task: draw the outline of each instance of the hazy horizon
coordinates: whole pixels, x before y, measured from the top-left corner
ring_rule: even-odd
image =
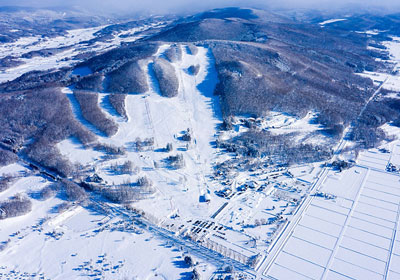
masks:
[[[400,11],[400,2],[392,0],[381,0],[379,4],[372,0],[352,0],[354,1],[340,0],[335,1],[329,0],[305,0],[301,1],[291,0],[283,0],[279,1],[269,0],[265,1],[255,0],[246,1],[240,0],[213,0],[191,1],[184,0],[160,1],[159,0],[151,1],[126,0],[120,1],[116,4],[107,0],[88,0],[84,1],[72,0],[66,4],[65,1],[57,0],[16,0],[12,1],[8,0],[0,0],[0,6],[23,6],[41,8],[62,7],[80,9],[91,12],[98,13],[104,12],[104,14],[111,13],[130,12],[159,14],[192,12],[210,9],[236,6],[275,9],[309,9],[327,11],[338,11],[342,10],[347,11],[359,11],[360,9],[392,12],[396,12]]]

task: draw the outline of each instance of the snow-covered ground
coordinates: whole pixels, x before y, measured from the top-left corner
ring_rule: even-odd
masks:
[[[337,19],[330,19],[319,23],[319,25],[323,26],[322,27],[326,25],[327,24],[338,22],[347,20],[348,19],[339,18]]]
[[[356,31],[356,33],[361,33],[371,35],[377,35],[382,31],[375,29],[374,30],[360,31]]]
[[[132,42],[143,37],[142,32],[151,28],[160,28],[166,25],[166,22],[157,22],[134,28],[119,33],[113,34],[113,37],[105,42],[99,41],[93,44],[83,43],[97,37],[94,34],[107,26],[101,26],[92,28],[69,30],[65,36],[60,36],[53,38],[43,38],[39,36],[33,37],[22,37],[17,41],[12,43],[0,44],[0,58],[11,56],[18,58],[23,64],[0,71],[0,82],[10,81],[20,76],[25,73],[36,70],[44,70],[57,69],[68,66],[71,66],[81,61],[73,57],[84,52],[95,52],[100,53],[119,46],[123,42]],[[24,54],[34,51],[51,48],[65,48],[65,49],[52,55],[47,57],[37,56],[30,58],[19,58]]]
[[[46,178],[30,173],[29,169],[19,164],[14,164],[0,169],[0,175],[8,174],[22,177],[16,180],[8,190],[0,193],[0,202],[18,194],[30,197],[33,204],[31,213],[19,217],[0,220],[0,279],[125,279],[185,279],[190,276],[191,268],[184,263],[184,256],[187,252],[176,247],[173,243],[156,237],[135,224],[132,220],[108,216],[89,206],[84,208],[77,205],[70,204],[65,212],[58,213],[56,207],[65,202],[57,197],[52,197],[44,201],[40,199],[37,194],[42,188],[51,184]],[[214,265],[194,259],[200,263],[195,267],[204,278],[209,278],[215,269]]]
[[[212,94],[217,81],[212,55],[206,47],[200,47],[196,55],[189,54],[183,45],[183,59],[173,64],[180,81],[179,96],[170,99],[162,97],[159,93],[150,70],[148,79],[151,85],[151,90],[143,95],[129,95],[126,100],[127,121],[111,113],[103,100],[109,93],[100,93],[99,104],[107,116],[115,120],[119,126],[117,134],[110,138],[99,136],[99,142],[127,147],[126,157],[106,162],[100,160],[102,153],[90,149],[86,149],[75,139],[67,139],[57,145],[63,155],[84,166],[94,166],[99,174],[107,181],[118,184],[129,178],[133,180],[137,177],[145,175],[152,179],[157,190],[156,196],[132,205],[137,209],[145,210],[147,217],[153,216],[155,221],[162,221],[169,218],[170,214],[177,213],[186,216],[209,216],[219,205],[200,202],[200,196],[207,192],[205,175],[210,172],[215,152],[211,145],[216,127],[221,121],[219,114],[218,102]],[[111,219],[106,215],[100,215],[92,210],[74,206],[62,214],[54,213],[54,208],[63,201],[56,197],[46,201],[33,200],[33,212],[24,216],[0,221],[0,242],[5,241],[16,232],[20,232],[12,240],[0,255],[0,277],[21,277],[28,280],[35,275],[53,279],[69,279],[97,277],[101,275],[108,279],[131,277],[135,279],[177,279],[189,277],[191,269],[185,265],[182,256],[183,252],[162,240],[155,239],[154,235],[140,229],[134,229],[141,234],[131,232],[132,222],[125,226],[126,221],[115,218]],[[27,195],[42,188],[49,183],[40,176],[33,175],[19,180],[8,190],[1,194],[1,200],[7,199],[19,191]],[[135,176],[122,175],[114,176],[107,171],[110,164],[130,160],[142,170]],[[163,166],[162,162],[167,156],[176,153],[183,153],[186,165],[182,170],[172,170]],[[155,150],[138,152],[132,148],[132,143],[137,137],[144,138],[155,137]],[[189,127],[195,140],[186,152],[186,144],[177,138]],[[200,264],[196,268],[207,279],[215,269],[212,264]],[[2,173],[18,173],[26,170],[18,164],[1,168]],[[84,121],[79,114],[79,108],[72,102],[72,106],[78,120],[91,129],[90,124]],[[195,76],[188,73],[187,67],[200,64],[200,72]],[[162,150],[169,143],[173,143],[174,151],[168,154]],[[147,72],[153,61],[143,61],[143,67]],[[168,45],[160,47],[157,56],[161,56]],[[70,89],[64,88],[63,92],[73,99]],[[154,168],[154,161],[160,164],[159,168]]]
[[[313,112],[309,112],[302,118],[290,115],[286,113],[275,111],[271,111],[266,114],[266,116],[255,119],[246,117],[233,117],[233,130],[227,131],[220,134],[220,140],[226,140],[231,139],[239,135],[244,132],[249,131],[248,123],[250,122],[259,130],[266,130],[275,135],[280,135],[291,134],[291,140],[299,143],[303,143],[323,145],[332,141],[332,138],[323,133],[324,127],[316,122],[316,119],[319,113]]]
[[[42,276],[47,279],[187,279],[192,269],[184,263],[184,252],[177,249],[173,244],[157,238],[133,224],[119,218],[112,218],[94,213],[88,209],[77,207],[35,226],[28,224],[25,230],[21,230],[15,237],[11,237],[10,245],[0,254],[0,279],[38,279]],[[209,278],[215,269],[212,264],[201,263],[196,267],[205,278]],[[11,223],[24,224],[21,220],[11,220],[6,224],[0,225],[11,229]],[[1,239],[9,238],[10,235],[0,232]],[[35,221],[32,217],[27,216],[21,219]],[[43,213],[36,211],[39,215]]]
[[[366,71],[360,74],[361,76],[369,78],[373,81],[375,85],[379,85],[384,82],[383,88],[392,91],[396,92],[400,92],[400,37],[393,37],[393,40],[382,43],[387,48],[387,52],[389,53],[390,58],[389,62],[394,64],[393,70],[391,73],[387,73],[375,72]]]

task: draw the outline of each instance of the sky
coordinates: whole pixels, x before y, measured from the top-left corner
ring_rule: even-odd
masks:
[[[278,9],[282,8],[287,9],[307,8],[332,10],[336,9],[352,7],[354,9],[361,7],[367,9],[376,8],[391,11],[400,11],[400,0],[194,0],[102,0],[0,0],[0,6],[11,6],[16,5],[42,7],[57,6],[80,7],[86,10],[109,12],[120,12],[125,11],[153,13],[157,14],[189,12],[221,7],[234,6],[240,6]]]

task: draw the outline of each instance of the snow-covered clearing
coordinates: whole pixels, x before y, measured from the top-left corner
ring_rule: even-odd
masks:
[[[374,30],[360,31],[356,31],[356,33],[362,33],[370,35],[377,35],[382,31],[375,29]]]
[[[53,38],[42,38],[41,36],[27,37],[23,37],[15,42],[11,43],[1,44],[0,47],[1,58],[8,56],[19,56],[25,53],[33,51],[38,51],[43,49],[52,48],[56,48],[64,46],[69,46],[77,44],[83,41],[89,40],[95,37],[93,34],[107,26],[100,26],[98,27],[82,29],[69,30],[65,36],[60,36]]]
[[[183,259],[183,252],[175,248],[173,244],[158,239],[129,222],[116,218],[111,219],[106,216],[95,214],[89,209],[75,208],[79,211],[65,212],[45,222],[34,225],[26,223],[27,227],[21,230],[21,225],[26,221],[35,221],[32,216],[11,219],[5,224],[1,224],[1,228],[6,227],[12,230],[14,223],[20,227],[15,227],[15,232],[20,231],[15,237],[10,237],[13,231],[7,233],[0,231],[1,240],[11,239],[9,246],[0,253],[0,278],[11,279],[38,279],[42,276],[46,279],[142,279],[184,279],[190,275],[191,268],[186,265]],[[209,278],[215,268],[210,264],[199,263],[196,268],[204,277]],[[36,211],[38,215],[45,213]]]
[[[347,20],[348,19],[339,18],[337,19],[330,19],[319,23],[319,25],[324,26],[327,24],[338,22]]]
[[[102,156],[102,153],[91,149],[85,149],[85,148],[77,139],[73,138],[69,138],[57,144],[57,146],[65,157],[66,157],[73,163],[79,163],[85,166],[89,164],[91,164],[97,160]],[[79,154],[76,149],[80,149],[81,151]]]
[[[392,91],[396,92],[400,92],[400,37],[393,37],[391,41],[384,42],[383,45],[387,48],[387,52],[389,53],[390,58],[389,62],[394,64],[393,71],[390,73],[384,73],[365,71],[358,75],[369,78],[373,81],[375,85],[379,85],[384,82],[383,88]]]
[[[255,119],[250,117],[233,117],[233,130],[224,132],[220,134],[220,139],[225,140],[231,139],[241,134],[242,133],[250,130],[249,123],[258,130],[263,130],[268,131],[275,135],[284,135],[291,134],[291,140],[297,143],[317,144],[321,145],[325,143],[329,143],[332,139],[323,132],[324,127],[316,122],[316,119],[319,113],[313,112],[308,112],[305,116],[301,118],[284,113],[283,112],[271,111],[266,114],[266,116]]]

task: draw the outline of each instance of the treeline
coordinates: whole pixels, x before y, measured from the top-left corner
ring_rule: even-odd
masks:
[[[400,126],[400,100],[398,99],[383,97],[370,102],[361,116],[355,121],[353,129],[350,134],[350,139],[356,142],[359,148],[366,149],[375,147],[384,140],[390,140],[384,131],[379,127],[386,123],[392,123],[393,125]]]
[[[128,203],[132,202],[137,201],[144,198],[149,195],[153,194],[155,192],[154,188],[150,187],[139,187],[127,186],[121,185],[123,186],[117,186],[105,188],[102,189],[101,194],[108,200],[114,203]]]
[[[21,55],[21,58],[25,58],[30,59],[36,57],[49,57],[57,54],[61,52],[63,52],[72,48],[71,46],[64,46],[66,47],[53,48],[49,48],[45,49],[35,50],[25,53]]]
[[[143,139],[143,140],[139,137],[138,136],[135,140],[135,141],[129,143],[130,146],[138,152],[144,151],[151,150],[154,148],[154,137],[151,137]]]
[[[69,174],[73,169],[66,159],[61,156],[55,145],[61,141],[70,137],[75,137],[81,141],[85,145],[95,141],[95,135],[85,128],[75,118],[72,112],[69,100],[58,88],[49,88],[43,90],[18,92],[10,94],[2,94],[0,97],[0,124],[2,128],[0,132],[0,139],[2,146],[8,147],[11,150],[22,151],[22,155],[28,156],[28,158],[45,167],[65,175]],[[7,159],[11,153],[5,153]]]
[[[6,201],[0,202],[0,220],[3,219],[15,217],[27,214],[28,213],[32,210],[32,203],[28,198],[24,197],[21,195],[17,194],[17,195],[13,197]]]
[[[87,194],[83,188],[79,185],[76,183],[66,179],[62,179],[58,184],[60,185],[58,187],[65,196],[66,200],[73,201],[82,201],[86,199],[87,198]]]
[[[374,90],[371,80],[354,75],[354,70],[347,66],[341,61],[326,63],[327,56],[316,53],[308,54],[295,49],[286,49],[278,52],[274,50],[241,43],[218,42],[210,44],[215,58],[219,81],[215,93],[221,96],[222,109],[225,116],[236,115],[250,115],[261,116],[272,110],[282,111],[302,118],[310,111],[317,111],[321,113],[317,121],[336,132],[340,128],[335,125],[346,125],[355,119],[364,104]]]
[[[180,24],[178,24],[172,28],[158,34],[153,37],[154,40],[173,42],[196,42],[208,40],[230,40],[239,41],[248,39],[255,42],[258,36],[254,34],[254,30],[258,26],[250,23],[246,24],[241,21],[229,20],[223,19],[224,15],[214,15],[209,18],[199,18],[193,21]],[[237,17],[237,11],[229,15],[233,18]],[[225,16],[229,16],[226,13]],[[222,18],[216,18],[220,16]]]
[[[79,64],[75,67],[88,67],[95,73],[97,72],[105,74],[117,69],[123,65],[130,61],[138,61],[149,57],[153,55],[158,49],[159,44],[156,42],[137,42],[135,43],[125,44],[118,48],[113,49]]]
[[[33,143],[26,149],[26,153],[30,160],[36,163],[41,166],[45,167],[51,171],[55,172],[65,177],[69,176],[74,173],[75,167],[68,159],[61,154],[54,144],[47,141],[42,137],[40,140]]]
[[[10,187],[12,183],[15,179],[13,176],[9,175],[4,175],[0,177],[0,192],[2,192],[6,190]]]
[[[191,43],[187,45],[188,53],[191,55],[197,55],[198,51],[198,47],[193,44],[191,44]]]
[[[96,73],[89,75],[82,78],[75,84],[75,89],[81,90],[92,91],[100,92],[103,91],[103,85],[104,75],[99,73]]]
[[[39,191],[35,195],[36,198],[42,200],[46,200],[56,195],[60,198],[66,201],[75,202],[81,202],[88,198],[88,194],[86,192],[83,187],[82,187],[77,183],[68,179],[61,179],[57,181],[44,187]]]
[[[149,85],[148,85],[146,76],[143,70],[139,65],[138,61],[131,61],[126,63],[120,67],[114,70],[107,75],[107,87],[106,91],[116,93],[143,93],[149,90]]]
[[[59,188],[55,186],[57,184],[51,184],[42,188],[38,193],[38,198],[43,201],[48,199],[54,196],[55,196],[59,189]]]
[[[146,177],[139,177],[137,181],[135,182],[128,180],[119,185],[105,186],[97,184],[83,182],[82,185],[85,188],[102,196],[111,202],[116,203],[122,203],[120,204],[128,203],[140,200],[145,198],[155,193],[157,191],[153,186],[153,182]]]
[[[178,44],[172,44],[164,53],[164,54],[166,57],[171,63],[179,61],[182,59],[182,50],[180,45]]]
[[[115,156],[119,155],[123,155],[126,153],[126,149],[124,147],[112,145],[113,144],[98,143],[96,143],[92,145],[93,149],[97,151],[101,151],[109,155],[115,155]]]
[[[138,167],[134,166],[133,162],[128,160],[121,164],[117,163],[115,163],[110,166],[110,170],[115,173],[120,175],[122,174],[126,174],[133,175],[138,174],[140,170]]]
[[[174,67],[166,60],[162,58],[157,58],[154,62],[153,67],[154,73],[159,85],[161,95],[167,97],[173,97],[177,96],[179,87],[179,83]]]
[[[289,165],[303,163],[308,163],[322,161],[329,159],[332,155],[332,151],[330,147],[316,145],[297,143],[293,142],[293,139],[290,134],[280,135],[274,135],[267,131],[263,131],[249,130],[234,138],[226,141],[217,140],[217,147],[222,148],[237,155],[252,158],[269,158],[274,164],[281,165]]]
[[[16,57],[11,56],[7,56],[5,57],[0,59],[0,69],[6,69],[12,67],[16,67],[20,65],[24,64],[24,62],[20,60]]]
[[[67,67],[56,70],[36,71],[32,71],[24,74],[17,78],[17,79],[0,84],[0,92],[11,92],[29,90],[35,89],[38,90],[42,90],[49,87],[57,87],[66,85],[70,81],[69,76],[71,73],[71,69]]]
[[[180,169],[184,167],[185,167],[185,163],[184,158],[182,154],[176,154],[178,155],[173,155],[169,156],[164,160],[168,165],[169,168],[176,169]]]
[[[198,65],[192,65],[188,68],[188,72],[192,75],[196,76],[198,73],[200,69],[200,65],[196,64]]]
[[[110,94],[109,96],[108,94],[108,99],[111,105],[116,111],[118,114],[126,119],[128,118],[127,112],[126,111],[125,102],[126,98],[126,94]]]
[[[118,126],[113,120],[108,118],[102,111],[98,104],[98,93],[94,92],[82,91],[74,91],[74,96],[78,102],[80,106],[81,111],[84,118],[95,126],[109,137],[115,135],[118,130]]]
[[[6,150],[5,150],[0,147],[0,167],[3,166],[5,166],[16,162],[18,158],[16,154],[10,151]]]

